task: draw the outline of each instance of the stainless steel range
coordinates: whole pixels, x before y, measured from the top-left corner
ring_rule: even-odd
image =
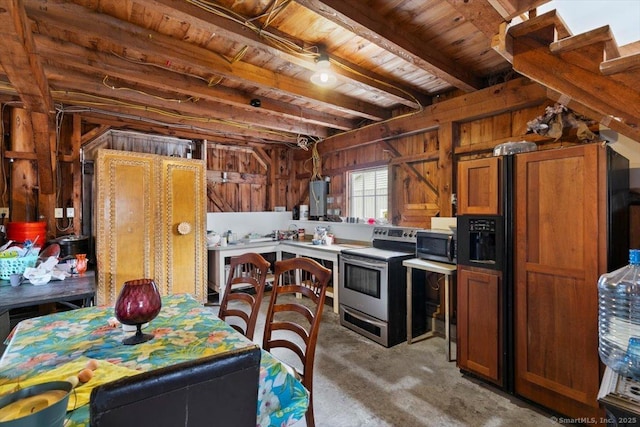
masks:
[[[406,340],[406,268],[402,265],[402,261],[415,257],[417,228],[387,226],[373,228],[372,248],[348,249],[341,251],[339,292],[340,298],[340,323],[386,347],[390,347]],[[413,324],[426,325],[425,310],[417,310],[416,315],[423,318],[414,319]],[[422,290],[425,286],[414,286],[414,289]],[[419,276],[415,280],[421,280]]]

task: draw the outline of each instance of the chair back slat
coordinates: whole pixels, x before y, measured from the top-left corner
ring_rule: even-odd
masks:
[[[219,317],[229,323],[249,339],[253,339],[259,309],[263,298],[268,270],[271,264],[258,253],[246,253],[230,258],[229,272],[227,283],[220,306]]]
[[[295,354],[299,360],[300,365],[296,370],[303,384],[310,393],[309,406],[306,415],[307,427],[314,427],[312,382],[316,343],[328,285],[331,275],[331,271],[312,259],[303,257],[289,259],[275,262],[275,280],[267,312],[263,341],[263,348],[268,351],[278,348],[286,348]]]

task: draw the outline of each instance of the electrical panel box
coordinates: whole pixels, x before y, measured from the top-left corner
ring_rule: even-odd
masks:
[[[321,180],[311,181],[309,191],[309,218],[317,218],[326,216],[327,199],[328,189],[328,182]]]

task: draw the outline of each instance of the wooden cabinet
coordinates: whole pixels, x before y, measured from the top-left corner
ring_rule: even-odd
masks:
[[[458,202],[457,211],[458,215],[469,214],[500,214],[500,176],[499,172],[501,159],[498,157],[491,157],[458,162],[458,180],[457,184],[458,192]]]
[[[205,167],[202,161],[112,150],[100,149],[96,159],[96,198],[95,215],[97,274],[97,304],[113,304],[124,282],[128,280],[153,277],[163,295],[175,293],[190,293],[202,302],[206,301],[206,219],[205,196],[206,192]]]
[[[458,265],[457,275],[458,279],[457,286],[457,342],[458,348],[457,362],[460,369],[476,374],[498,385],[502,386],[502,321],[501,311],[502,299],[502,280],[500,271],[496,271]]]
[[[606,179],[605,148],[597,143],[581,146],[522,154],[516,157],[515,274],[515,390],[517,394],[571,417],[599,417],[604,415],[597,402],[600,367],[598,352],[598,306],[597,283],[600,274],[606,272]]]

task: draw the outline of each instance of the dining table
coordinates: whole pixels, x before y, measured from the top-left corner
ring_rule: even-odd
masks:
[[[66,367],[75,372],[87,361],[101,362],[95,372],[101,374],[76,387],[78,391],[127,376],[256,345],[243,335],[218,318],[213,309],[202,304],[189,294],[163,295],[161,312],[146,327],[144,332],[153,334],[154,338],[147,342],[135,345],[123,345],[122,339],[136,332],[126,332],[115,320],[113,306],[94,306],[56,313],[24,320],[17,324],[6,341],[7,347],[0,361],[0,395],[21,385],[68,374]],[[288,367],[266,351],[261,350],[256,426],[289,426],[303,418],[309,404],[309,393]],[[70,400],[64,427],[82,427],[90,425],[88,399]],[[85,389],[84,394],[89,397],[90,391]]]

